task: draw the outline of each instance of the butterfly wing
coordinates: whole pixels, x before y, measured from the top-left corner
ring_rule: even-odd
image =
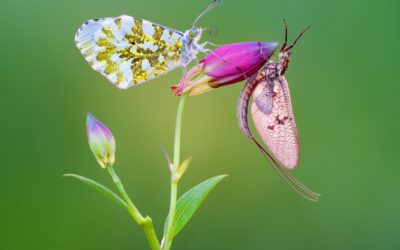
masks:
[[[119,88],[125,89],[133,85],[137,85],[166,73],[180,65],[180,55],[183,48],[183,33],[145,20],[128,16],[122,16],[114,18],[109,18],[93,19],[86,22],[81,26],[76,35],[75,39],[77,46],[85,58],[94,69],[99,72]]]
[[[287,82],[284,76],[282,76],[273,81],[269,80],[261,82],[256,88],[253,94],[255,100],[251,108],[251,112],[254,124],[261,138],[278,161],[282,163],[287,168],[292,169],[296,167],[299,159],[299,148],[298,133],[292,109],[290,94]]]

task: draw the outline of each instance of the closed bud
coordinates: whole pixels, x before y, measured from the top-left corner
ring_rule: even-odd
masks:
[[[258,71],[269,59],[273,54],[275,50],[278,46],[278,42],[244,42],[238,43],[224,45],[216,49],[210,53],[190,70],[185,74],[180,84],[172,87],[172,91],[177,95],[181,95],[187,92],[191,95],[197,95],[216,88],[242,81],[250,77]]]
[[[87,116],[86,129],[87,133],[87,137],[90,148],[94,154],[96,159],[102,168],[106,168],[113,165],[115,160],[115,149],[116,147],[115,140],[111,132],[105,125],[95,118],[92,114],[88,113]]]

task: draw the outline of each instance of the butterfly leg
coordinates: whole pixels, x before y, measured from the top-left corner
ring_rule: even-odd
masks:
[[[187,73],[187,69],[186,66],[181,66],[183,67],[180,67],[182,71],[183,75],[183,76]]]
[[[208,52],[212,54],[216,57],[223,61],[225,63],[227,63],[227,61],[219,55],[213,51],[212,51],[208,49],[203,49],[205,50],[201,52],[207,53]]]
[[[210,46],[218,47],[222,45],[218,45],[208,41],[205,42],[201,44],[202,47],[206,47],[208,45],[212,45]]]
[[[214,52],[213,51],[209,49],[203,47],[199,47],[199,51],[205,54],[210,53]]]
[[[208,44],[218,47],[219,45],[214,44],[210,42],[204,42],[204,43],[199,45],[198,48],[199,51],[206,54],[209,53],[216,53],[211,50],[212,49],[205,48],[207,45]]]

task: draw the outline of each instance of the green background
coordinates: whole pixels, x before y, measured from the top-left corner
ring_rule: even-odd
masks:
[[[174,241],[174,249],[196,250],[221,249],[400,249],[399,146],[400,119],[398,97],[400,90],[398,76],[400,5],[399,0],[365,1],[338,0],[334,1],[267,1],[263,0],[243,1],[227,0],[199,22],[203,26],[216,25],[220,31],[217,37],[203,36],[203,40],[220,44],[244,41],[283,41],[283,17],[287,18],[291,40],[309,23],[312,28],[297,45],[287,74],[301,142],[301,162],[293,174],[307,185],[323,195],[318,203],[309,202],[292,191],[273,171],[256,147],[241,134],[236,121],[236,104],[243,82],[188,99],[184,115],[182,157],[193,156],[193,161],[180,186],[180,193],[209,177],[226,173],[230,175],[211,194],[190,222]],[[197,15],[210,1],[80,0],[27,1],[2,0],[0,4],[1,98],[1,162],[0,249],[65,249],[102,250],[147,249],[145,238],[140,228],[132,222],[127,213],[78,181],[60,177],[65,173],[81,174],[113,187],[110,178],[97,164],[86,142],[85,127],[85,113],[91,112],[112,130],[117,140],[117,161],[115,167],[140,210],[152,216],[159,236],[168,209],[169,175],[159,144],[172,151],[174,122],[178,99],[170,93],[169,87],[179,81],[182,72],[177,70],[149,83],[122,92],[89,67],[75,46],[74,35],[79,26],[87,19],[128,14],[181,30],[188,29]]]

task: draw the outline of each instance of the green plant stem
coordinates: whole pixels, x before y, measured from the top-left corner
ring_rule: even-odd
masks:
[[[186,94],[180,98],[176,119],[175,135],[174,140],[174,149],[173,166],[171,172],[171,182],[170,187],[171,185],[170,204],[169,213],[167,223],[165,228],[165,232],[163,246],[163,250],[169,250],[172,244],[173,238],[172,232],[173,228],[173,224],[175,217],[178,186],[179,179],[178,179],[176,174],[180,164],[180,149],[181,135],[182,119],[183,111],[188,95]]]
[[[177,113],[176,122],[175,133],[174,144],[174,148],[173,167],[173,173],[175,173],[179,166],[180,162],[180,149],[181,137],[181,133],[182,121],[183,111],[188,95],[189,94],[186,94],[180,98],[180,100]]]
[[[126,192],[120,179],[111,165],[107,169],[124,201],[126,202],[128,206],[127,210],[131,215],[134,220],[143,228],[145,234],[149,245],[152,250],[161,250],[159,242],[156,234],[154,228],[152,220],[149,216],[143,217],[143,216],[131,200]]]

